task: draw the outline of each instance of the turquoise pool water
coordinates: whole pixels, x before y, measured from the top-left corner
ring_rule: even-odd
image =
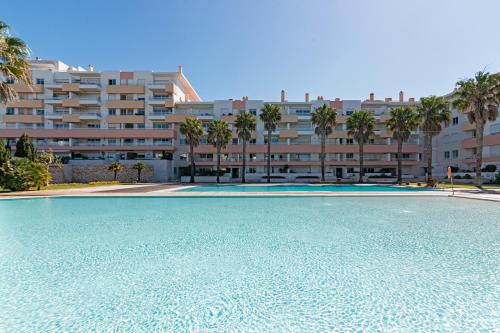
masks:
[[[336,331],[447,332],[496,331],[500,326],[500,207],[497,203],[449,198],[319,198],[268,198],[65,198],[0,201],[0,332],[154,332],[317,332]]]
[[[379,192],[393,192],[402,191],[406,192],[411,191],[428,191],[428,188],[420,187],[405,187],[386,185],[315,185],[300,184],[298,185],[276,185],[199,185],[187,188],[176,190],[178,192],[326,192]]]

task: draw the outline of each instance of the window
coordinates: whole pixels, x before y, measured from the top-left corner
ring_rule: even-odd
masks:
[[[13,78],[8,78],[4,81],[8,84],[14,84],[14,82],[15,82]]]
[[[37,123],[36,126],[36,128],[44,128],[44,123]]]
[[[165,123],[154,122],[153,124],[153,128],[156,129],[167,129],[168,127],[169,126]]]
[[[232,141],[233,146],[234,145],[238,145],[238,138],[233,138]]]
[[[108,81],[108,85],[116,85],[116,79],[109,79]]]
[[[347,110],[346,113],[347,116],[351,115],[355,112],[352,110]]]
[[[449,151],[445,151],[444,153],[444,157],[445,159],[449,159],[450,157],[450,152]]]
[[[146,142],[147,141],[143,138],[139,138],[138,140],[137,138],[137,144],[145,144]]]
[[[54,128],[59,129],[65,129],[69,128],[69,124],[67,123],[61,123],[57,124],[54,124]]]
[[[9,115],[14,115],[15,113],[15,108],[7,108],[6,110],[6,114]]]
[[[180,145],[186,145],[187,143],[186,139],[184,138],[185,139],[180,139],[179,142]]]
[[[457,150],[453,150],[452,153],[452,157],[454,158],[458,158],[459,154],[459,151]]]
[[[348,144],[354,144],[354,142],[353,138],[347,138],[346,140],[346,144],[350,145]]]
[[[116,145],[117,142],[116,139],[108,139],[108,145]]]
[[[123,94],[120,95],[120,100],[123,100],[121,101],[126,100],[127,100],[127,95]]]
[[[116,115],[116,109],[108,109],[108,114],[111,115]]]
[[[136,113],[136,115],[145,115],[145,110],[143,109],[138,109]]]
[[[452,122],[453,125],[458,125],[458,122],[459,118],[457,117],[453,117]]]
[[[36,84],[39,85],[44,85],[44,79],[42,78],[37,78],[36,80]]]
[[[354,158],[354,154],[352,153],[346,153],[346,159],[353,159]]]
[[[36,115],[44,115],[44,109],[37,109],[36,111]]]
[[[298,109],[295,111],[296,115],[300,115],[305,116],[310,115],[310,110],[308,109]]]
[[[257,112],[256,113],[256,109],[249,109],[249,113],[255,116],[256,116]]]
[[[347,173],[354,173],[354,168],[347,168]]]
[[[141,124],[137,124],[137,128],[142,129],[146,128],[145,127],[145,124],[143,123],[139,123]]]
[[[134,125],[129,123],[125,123],[124,126],[125,129],[133,129],[134,127]]]
[[[87,124],[87,127],[90,128],[100,128],[100,124]]]

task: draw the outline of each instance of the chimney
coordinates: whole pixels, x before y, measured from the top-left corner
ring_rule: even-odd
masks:
[[[389,98],[385,98],[385,102],[392,102],[392,98],[388,97]]]
[[[317,96],[317,101],[322,101],[323,100],[323,96]]]
[[[399,93],[399,102],[404,102],[404,93],[405,92],[401,91]]]
[[[246,102],[247,100],[248,102],[248,96],[243,96],[242,99],[242,101]]]
[[[305,93],[305,102],[309,102],[309,93]]]
[[[414,97],[410,97],[412,98],[408,98],[410,99],[408,100],[410,103],[414,103],[415,102],[415,98]]]
[[[178,67],[178,73],[181,74],[183,73],[183,67],[184,66],[180,65]]]
[[[282,103],[285,102],[285,91],[283,90],[281,90],[281,101]]]
[[[369,101],[373,102],[375,97],[374,98],[374,93],[370,93],[369,96]]]
[[[340,98],[336,97],[338,98],[335,98],[335,102],[340,102]]]
[[[94,70],[94,68],[92,64],[89,64],[88,66],[88,70],[89,72],[93,72]]]

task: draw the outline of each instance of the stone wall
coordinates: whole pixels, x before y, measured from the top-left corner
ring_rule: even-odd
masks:
[[[49,170],[52,176],[52,183],[64,183],[71,182],[86,183],[96,181],[112,181],[114,176],[113,171],[108,171],[108,165],[64,165],[61,167],[50,167]],[[125,166],[123,170],[119,171],[116,178],[121,182],[135,182],[137,179],[137,171],[130,166]],[[147,164],[145,168],[141,171],[141,182],[153,182],[153,167]]]

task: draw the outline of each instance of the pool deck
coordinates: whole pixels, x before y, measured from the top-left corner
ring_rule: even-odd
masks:
[[[278,196],[283,197],[316,197],[320,196],[329,197],[376,197],[380,196],[389,197],[451,197],[492,201],[500,202],[500,189],[456,189],[453,194],[452,189],[443,189],[424,191],[392,192],[384,191],[379,192],[375,191],[329,192],[323,192],[319,191],[311,192],[203,192],[178,192],[177,189],[184,188],[187,186],[174,183],[168,184],[156,184],[113,185],[89,187],[73,189],[66,189],[0,193],[0,199],[30,198],[39,197],[82,196],[91,196],[95,197],[108,196],[129,196],[148,197],[148,196],[173,197],[274,197]]]

